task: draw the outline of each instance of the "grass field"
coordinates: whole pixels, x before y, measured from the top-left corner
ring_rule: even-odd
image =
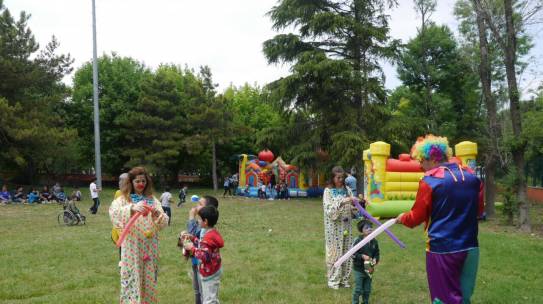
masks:
[[[225,247],[222,251],[224,275],[221,284],[220,299],[223,303],[350,303],[352,289],[331,290],[326,287],[324,256],[322,207],[320,200],[262,201],[240,198],[220,198],[220,213],[218,228],[225,239]],[[114,190],[107,190],[101,197],[102,204],[97,215],[92,215],[87,211],[91,204],[88,193],[83,193],[87,199],[77,205],[87,217],[87,225],[68,227],[57,224],[57,215],[61,210],[60,205],[14,205],[0,206],[0,303],[118,303],[119,282],[118,275],[118,252],[110,240],[111,226],[107,210]],[[519,234],[511,227],[502,226],[496,221],[481,223],[480,236],[481,258],[478,279],[472,303],[543,303],[543,244],[541,236]],[[395,234],[406,243],[407,249],[401,250],[384,234],[379,237],[382,259],[373,281],[372,303],[429,303],[424,262],[424,240],[421,226],[413,230],[398,226],[392,228]],[[190,263],[185,261],[176,245],[176,235],[185,228],[190,202],[180,208],[173,207],[173,224],[160,233],[160,250],[159,297],[161,303],[193,303],[193,294],[189,275]],[[541,225],[543,209],[536,206],[533,213],[533,221]],[[191,190],[191,194],[204,194],[212,191]]]

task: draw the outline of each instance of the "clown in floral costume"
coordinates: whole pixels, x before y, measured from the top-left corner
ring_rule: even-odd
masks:
[[[157,290],[158,264],[159,257],[158,244],[158,231],[167,225],[168,219],[159,202],[152,194],[152,181],[144,168],[136,167],[129,172],[128,177],[121,186],[122,195],[113,201],[109,210],[110,215],[113,226],[124,231],[126,237],[122,243],[121,251],[120,272],[121,285],[120,296],[120,303],[158,303]],[[127,226],[131,218],[137,213],[141,213],[132,226]]]
[[[352,227],[351,222],[356,209],[353,205],[353,198],[351,189],[345,186],[344,181],[345,174],[343,169],[339,166],[332,169],[332,181],[329,186],[325,188],[323,195],[324,221],[325,233],[326,259],[328,286],[333,289],[337,289],[340,287],[350,287],[349,281],[352,268],[352,262],[350,261],[345,263],[340,267],[334,269],[333,264],[350,249],[352,242]]]
[[[478,218],[482,213],[484,208],[482,183],[469,168],[447,161],[452,154],[446,138],[428,135],[423,138],[419,138],[413,147],[411,153],[412,157],[420,161],[426,174],[420,182],[415,202],[410,212],[399,215],[396,221],[412,228],[424,222],[427,236],[426,247],[426,267],[431,299],[432,303],[463,304],[470,303],[470,299],[474,290],[479,259],[478,232]]]

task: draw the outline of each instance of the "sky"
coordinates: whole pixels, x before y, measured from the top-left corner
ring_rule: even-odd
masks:
[[[263,85],[289,74],[290,65],[268,65],[262,51],[262,43],[277,34],[271,27],[271,21],[266,13],[277,4],[277,0],[129,0],[96,0],[97,38],[98,55],[114,52],[121,56],[127,56],[143,62],[149,67],[155,68],[162,63],[172,63],[196,69],[202,65],[210,66],[214,80],[222,91],[230,85],[240,86],[245,83]],[[69,53],[75,60],[74,65],[76,69],[92,58],[92,0],[4,0],[4,4],[15,17],[23,10],[32,15],[28,25],[43,48],[54,34],[58,39],[61,53]],[[392,37],[406,42],[415,36],[420,20],[414,10],[412,0],[400,0],[400,6],[389,12]],[[436,12],[432,15],[432,20],[439,24],[448,24],[455,32],[458,24],[453,15],[454,0],[439,0]],[[383,63],[386,79],[386,87],[392,89],[400,84],[394,67],[387,63]],[[543,36],[535,33],[534,63],[543,62]],[[541,75],[525,75],[524,87],[535,87],[541,83]],[[70,84],[72,80],[72,75],[64,80]],[[541,65],[533,64],[534,68]]]

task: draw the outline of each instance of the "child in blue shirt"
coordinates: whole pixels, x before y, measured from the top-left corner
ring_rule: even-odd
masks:
[[[198,211],[202,208],[206,206],[213,206],[218,209],[219,202],[215,197],[206,195],[199,199],[197,206],[192,208],[189,212],[189,220],[187,224],[187,231],[182,231],[179,236],[178,241],[178,246],[182,249],[184,246],[184,240],[190,236],[200,238],[203,236],[203,230],[200,226],[196,218]],[[195,295],[195,304],[202,304],[202,298],[201,279],[199,274],[198,265],[198,259],[193,256],[191,258],[192,263],[193,277],[193,287]],[[188,256],[188,252],[183,250],[184,255]],[[198,248],[199,243],[195,243],[194,246]]]
[[[28,197],[28,203],[31,204],[35,202],[39,202],[39,194],[36,188],[32,188],[32,191],[28,194],[27,199]]]

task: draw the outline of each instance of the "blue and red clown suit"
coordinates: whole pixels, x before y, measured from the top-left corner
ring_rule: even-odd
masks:
[[[403,225],[413,228],[425,221],[425,231],[427,236],[426,247],[426,267],[431,299],[432,303],[444,303],[448,304],[469,303],[474,289],[479,259],[478,236],[478,218],[482,213],[484,208],[483,195],[483,184],[469,168],[462,167],[455,163],[444,163],[435,168],[428,170],[420,182],[415,202],[410,212],[403,214],[399,219]]]

